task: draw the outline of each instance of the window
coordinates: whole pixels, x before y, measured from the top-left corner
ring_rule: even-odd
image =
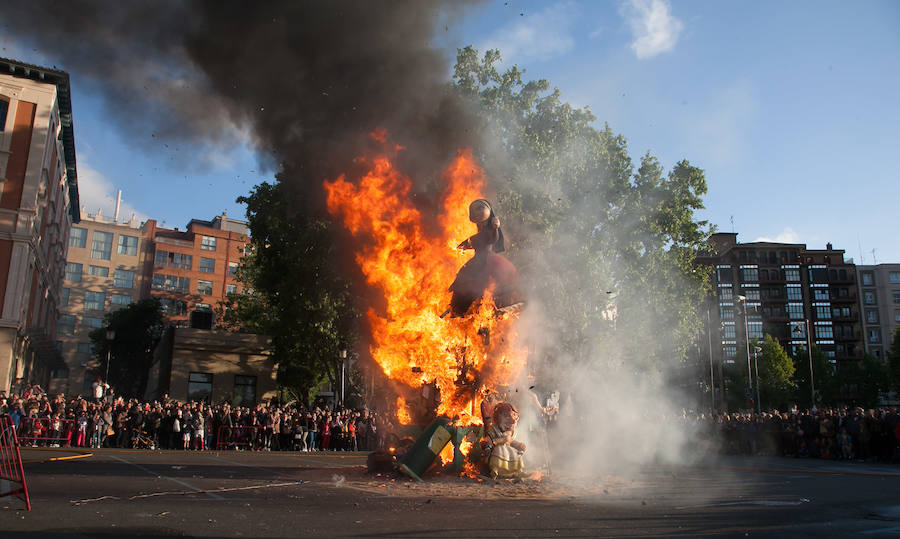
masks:
[[[5,129],[5,125],[7,120],[9,105],[9,101],[5,99],[0,99],[0,132],[3,132]]]
[[[167,315],[178,316],[183,316],[187,314],[187,303],[183,301],[166,298],[161,298],[160,303],[163,313]]]
[[[231,284],[227,284],[226,287],[226,294],[236,294],[237,292],[237,285]]]
[[[134,273],[136,272],[130,270],[116,269],[114,272],[114,286],[119,288],[123,288],[130,289],[134,288]]]
[[[93,238],[91,252],[91,258],[106,260],[110,260],[111,256],[114,234],[95,230],[93,234]]]
[[[731,266],[723,265],[721,266],[717,266],[716,272],[717,274],[717,280],[720,282],[733,282],[733,275]]]
[[[102,311],[105,307],[105,292],[87,291],[85,293],[84,309],[89,310]]]
[[[103,319],[94,317],[84,317],[83,321],[83,325],[88,328],[94,329],[103,327]]]
[[[862,278],[862,284],[865,286],[874,286],[874,274],[871,272],[862,272],[861,276]]]
[[[748,338],[752,339],[763,340],[763,323],[760,321],[750,321],[747,323],[748,327]]]
[[[719,297],[720,301],[732,301],[733,297],[733,288],[729,285],[724,286],[720,285],[718,289],[719,293]]]
[[[793,267],[795,268],[784,268],[785,280],[791,282],[800,282],[800,273],[799,268]]]
[[[724,323],[722,327],[723,332],[722,337],[724,339],[735,339],[736,337],[735,325],[732,321],[731,323]]]
[[[754,282],[759,280],[758,275],[758,269],[755,267],[741,267],[741,277],[742,281],[752,281]]]
[[[806,328],[805,323],[801,322],[790,322],[789,326],[790,336],[797,339],[802,339],[806,337]]]
[[[228,265],[228,275],[231,276],[235,276],[237,273],[238,267],[238,263],[234,262],[229,262]]]
[[[255,404],[256,400],[256,376],[249,376],[235,375],[234,382],[234,399],[233,406],[247,406]]]
[[[105,267],[90,265],[89,268],[89,274],[94,276],[107,277],[109,276],[109,268]]]
[[[182,253],[170,252],[162,250],[157,250],[155,258],[155,264],[158,266],[165,266],[182,269],[192,270],[192,255]]]
[[[71,247],[86,248],[87,229],[78,227],[72,227],[69,240],[69,246]]]
[[[831,310],[829,304],[815,304],[815,313],[817,319],[824,320],[831,319]]]
[[[197,282],[197,293],[204,295],[212,295],[213,291],[213,284],[211,281],[199,280]]]
[[[867,292],[864,292],[864,303],[867,305],[874,305],[876,304],[874,292],[869,291],[865,291]]]
[[[200,401],[204,401],[208,402],[211,396],[212,388],[213,375],[209,373],[203,373],[191,372],[189,375],[187,400]]]
[[[894,318],[895,322],[900,323],[900,311],[895,311],[894,314]]]
[[[57,329],[58,333],[63,334],[70,335],[74,333],[75,323],[76,325],[76,319],[75,315],[68,314],[64,314],[59,316],[57,325]]]
[[[215,260],[210,258],[201,257],[199,263],[198,269],[200,272],[211,273],[215,273]]]
[[[728,358],[732,358],[736,357],[737,349],[736,345],[725,345],[723,348],[723,352],[725,357]]]
[[[817,288],[813,290],[813,299],[818,301],[821,300],[827,301],[831,299],[830,298],[829,290],[824,288]]]
[[[734,310],[733,306],[729,305],[721,305],[721,303],[719,307],[720,311],[720,319],[725,320],[734,320]]]
[[[823,283],[828,282],[828,271],[826,267],[819,265],[814,266],[809,266],[809,278],[810,282]]]
[[[802,303],[789,303],[787,307],[789,319],[804,319],[804,312]]]
[[[868,331],[868,341],[871,343],[880,343],[881,340],[880,335],[880,328],[870,328]]]
[[[878,323],[878,315],[877,310],[867,309],[866,312],[866,323],[873,324]]]
[[[889,282],[893,284],[900,284],[900,272],[889,272]]]
[[[896,291],[896,290],[892,292],[893,302],[896,303],[900,303],[900,291]]]
[[[749,288],[742,291],[743,292],[748,301],[760,301],[760,288]]]
[[[70,292],[70,288],[65,288],[65,287],[61,289],[60,300],[60,306],[68,306],[69,304]]]
[[[786,285],[786,296],[789,301],[802,301],[802,291],[800,285]]]
[[[111,299],[111,304],[113,305],[126,306],[132,304],[132,298],[130,295],[118,294],[112,294]]]
[[[120,234],[117,250],[118,254],[130,255],[133,256],[137,255],[138,239],[137,237]]]
[[[817,325],[815,328],[816,339],[833,339],[833,330],[832,326],[821,325]]]
[[[208,236],[202,236],[201,243],[201,250],[216,251],[216,242],[217,238]]]
[[[154,274],[152,280],[152,289],[174,291],[186,293],[190,293],[189,278],[160,274]]]
[[[79,263],[69,262],[66,264],[65,275],[65,280],[76,282],[81,282],[82,278],[82,272],[83,266]]]
[[[82,354],[92,354],[92,346],[90,342],[78,342],[77,345],[77,353]]]

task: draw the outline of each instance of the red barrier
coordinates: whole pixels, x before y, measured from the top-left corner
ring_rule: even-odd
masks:
[[[261,446],[264,436],[264,432],[265,427],[259,426],[220,426],[217,433],[216,446],[216,450],[223,450],[231,448],[235,449],[242,446],[246,446],[250,449],[258,449],[254,445]]]
[[[12,483],[11,488],[8,492],[0,486],[0,497],[19,495],[25,500],[26,510],[30,511],[31,505],[19,450],[19,445],[14,426],[10,416],[0,416],[0,479]]]
[[[38,441],[49,444],[57,443],[61,446],[71,446],[73,440],[77,435],[77,421],[71,419],[23,417],[20,422],[18,433],[18,439],[21,441],[31,441],[36,444]]]

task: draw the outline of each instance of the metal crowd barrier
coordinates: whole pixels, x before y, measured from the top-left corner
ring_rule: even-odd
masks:
[[[0,417],[0,480],[0,497],[16,495],[24,499],[27,511],[32,510],[24,472],[15,428],[10,417],[6,415]]]
[[[78,425],[76,420],[56,418],[43,418],[23,417],[20,422],[18,433],[18,437],[19,441],[44,442],[48,444],[57,443],[61,446],[68,446],[72,445],[73,438],[77,436]]]

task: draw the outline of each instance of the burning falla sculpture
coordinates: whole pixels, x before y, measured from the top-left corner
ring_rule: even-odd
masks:
[[[491,288],[495,305],[499,310],[519,304],[518,275],[516,268],[505,258],[497,254],[505,250],[504,239],[499,220],[489,202],[480,198],[469,205],[469,219],[477,226],[477,233],[459,244],[458,248],[463,250],[474,249],[475,254],[459,271],[449,289],[452,294],[450,308],[444,315],[451,312],[453,316],[464,316],[475,303],[482,299],[487,291]]]

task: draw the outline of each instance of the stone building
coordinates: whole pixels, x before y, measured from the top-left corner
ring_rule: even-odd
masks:
[[[72,224],[79,221],[79,202],[69,78],[68,73],[7,59],[0,59],[0,306],[0,390],[7,391],[18,383],[48,383],[52,375],[60,375],[66,368],[56,344],[56,323],[61,297],[67,245]]]
[[[57,331],[57,339],[68,369],[60,372],[60,377],[52,380],[50,391],[88,394],[93,380],[91,370],[103,367],[103,358],[94,358],[89,333],[95,329],[102,327],[104,316],[110,312],[140,300],[147,291],[148,261],[152,260],[152,243],[147,240],[147,225],[138,225],[134,217],[128,222],[118,222],[117,214],[107,218],[99,214],[82,214],[80,223],[73,227],[70,235]]]
[[[248,406],[275,397],[277,366],[271,356],[269,337],[259,335],[190,328],[170,327],[157,346],[147,388],[146,399],[157,399],[167,394],[170,399],[181,401],[194,400],[218,403],[226,400],[236,406]]]
[[[900,323],[900,264],[880,264],[876,265],[857,265],[858,282],[860,290],[860,307],[862,314],[864,343],[867,352],[884,361],[890,352],[894,333]]]

